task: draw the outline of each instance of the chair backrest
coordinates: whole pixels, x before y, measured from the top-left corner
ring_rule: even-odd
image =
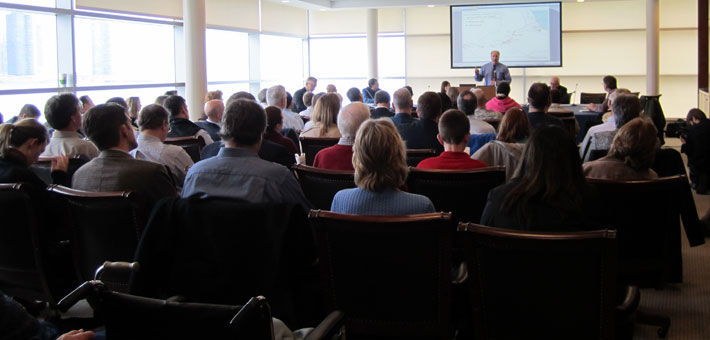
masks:
[[[51,192],[53,203],[62,207],[67,214],[66,221],[72,231],[73,236],[71,241],[78,278],[82,281],[91,280],[97,268],[106,261],[131,261],[144,228],[147,213],[139,207],[136,193],[128,192],[91,192],[76,190],[56,185],[52,185],[47,189]]]
[[[487,202],[489,191],[505,182],[505,167],[489,167],[470,170],[438,170],[410,168],[406,184],[409,191],[429,197],[437,211],[453,212],[453,220],[457,222],[471,222],[478,223]]]
[[[573,116],[567,116],[563,117],[557,117],[562,120],[565,126],[565,128],[576,141],[576,132],[577,134],[576,127],[576,118]]]
[[[166,144],[181,146],[188,154],[195,163],[201,161],[201,152],[205,145],[205,141],[203,137],[198,135],[193,136],[179,137],[169,137],[163,142]]]
[[[617,229],[620,279],[627,283],[646,287],[650,286],[657,287],[667,282],[672,266],[672,257],[675,249],[680,252],[680,241],[678,228],[681,205],[686,203],[682,198],[682,190],[687,184],[686,176],[671,176],[652,180],[638,181],[620,181],[589,178],[588,182],[594,186],[603,198],[605,219],[602,223],[610,228]]]
[[[301,147],[301,152],[305,153],[306,161],[306,165],[312,166],[316,155],[322,149],[338,144],[339,138],[308,137],[300,137],[299,139]]]
[[[51,170],[51,166],[52,158],[48,157],[40,157],[36,163],[30,166],[30,169],[41,179],[48,185],[52,184]],[[89,161],[85,157],[81,156],[77,156],[77,157],[69,159],[68,167],[67,172],[68,179],[68,183],[72,183],[73,174],[83,165]]]
[[[469,276],[468,280],[473,313],[473,328],[476,333],[476,339],[542,339],[549,338],[572,339],[612,339],[614,332],[614,322],[616,279],[616,253],[615,232],[606,230],[582,232],[528,232],[494,228],[461,223],[458,230],[463,238]]]
[[[451,338],[449,322],[450,295],[451,245],[454,232],[449,213],[438,213],[404,216],[360,216],[312,210],[310,214],[311,223],[316,235],[326,310],[341,310],[345,313],[348,338],[410,338],[415,337],[444,339]]]
[[[41,250],[37,217],[37,213],[26,189],[27,185],[20,183],[10,183],[8,184],[0,184],[0,215],[4,221],[0,224],[0,289],[6,294],[19,300],[28,301],[40,300],[55,304],[55,299],[62,296],[52,294],[44,274],[42,257],[40,255]]]
[[[590,150],[590,152],[589,161],[593,161],[601,158],[607,156],[609,150],[607,149],[596,149],[594,150]]]
[[[485,119],[487,120],[482,120],[490,124],[494,127],[496,131],[498,131],[500,124],[502,120],[500,119]]]
[[[588,104],[592,103],[597,104],[601,104],[605,99],[607,95],[606,93],[589,93],[581,92],[580,95],[580,104]]]
[[[415,167],[423,160],[427,158],[438,156],[438,152],[434,149],[406,149],[406,161],[407,165],[411,167]]]
[[[296,174],[299,182],[306,197],[313,205],[315,209],[330,210],[333,199],[336,193],[341,190],[356,187],[354,180],[354,171],[348,170],[333,170],[317,168],[300,164],[292,167]]]
[[[183,296],[193,302],[228,304],[242,303],[251,296],[263,295],[271,299],[274,315],[288,324],[295,318],[292,285],[315,261],[315,246],[305,213],[300,206],[288,204],[252,204],[239,200],[223,198],[191,198],[162,200],[155,208],[136,253],[135,261],[140,263],[141,269],[134,276],[131,283],[130,292],[137,295],[159,298],[165,298],[175,295]]]

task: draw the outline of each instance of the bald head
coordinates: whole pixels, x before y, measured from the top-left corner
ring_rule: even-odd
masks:
[[[370,118],[370,111],[368,106],[361,102],[354,102],[342,108],[338,115],[337,124],[342,137],[354,137],[360,125],[365,121]]]
[[[204,107],[204,111],[210,121],[220,123],[225,109],[224,103],[220,100],[211,100],[205,103]]]
[[[475,88],[470,90],[474,95],[476,97],[477,103],[477,108],[481,109],[485,109],[486,104],[487,100],[485,97],[484,91],[479,88]]]
[[[558,89],[560,85],[560,81],[559,77],[555,76],[553,76],[550,81],[550,85],[551,89]]]
[[[411,114],[411,110],[413,106],[412,98],[411,94],[407,88],[401,88],[396,91],[393,95],[393,104],[395,108],[395,113],[404,113]]]

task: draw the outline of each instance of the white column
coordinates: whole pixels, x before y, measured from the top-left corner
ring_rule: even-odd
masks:
[[[647,65],[646,75],[647,79],[646,90],[647,95],[659,95],[659,25],[659,0],[647,0],[646,9],[647,9],[646,18],[646,45],[647,49],[646,53]]]
[[[366,29],[368,70],[367,74],[368,78],[378,78],[378,61],[377,57],[378,51],[377,43],[378,27],[378,9],[368,9],[366,16]]]
[[[186,84],[186,89],[185,94],[188,108],[191,120],[196,120],[202,116],[203,102],[207,89],[206,62],[206,44],[205,31],[206,27],[205,18],[205,0],[183,0],[184,42],[185,46]]]

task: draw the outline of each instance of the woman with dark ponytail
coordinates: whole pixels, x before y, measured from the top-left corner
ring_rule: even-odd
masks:
[[[48,134],[46,128],[34,119],[24,119],[14,124],[0,124],[0,183],[14,183],[23,182],[33,185],[37,189],[44,189],[46,185],[29,167],[38,160],[39,156],[44,150],[48,142]],[[67,175],[68,159],[64,154],[52,159],[52,174],[53,184],[68,185]]]

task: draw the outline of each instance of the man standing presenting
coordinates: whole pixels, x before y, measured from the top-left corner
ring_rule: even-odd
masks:
[[[500,52],[496,50],[491,52],[491,62],[483,65],[480,69],[478,68],[475,69],[475,80],[478,81],[484,80],[484,85],[487,86],[491,85],[496,86],[499,81],[504,81],[510,83],[512,80],[507,66],[499,62]]]
[[[317,85],[317,79],[314,77],[308,77],[305,82],[305,86],[294,93],[293,97],[294,105],[293,112],[299,113],[307,109],[303,101],[303,95],[307,92],[313,92]]]

